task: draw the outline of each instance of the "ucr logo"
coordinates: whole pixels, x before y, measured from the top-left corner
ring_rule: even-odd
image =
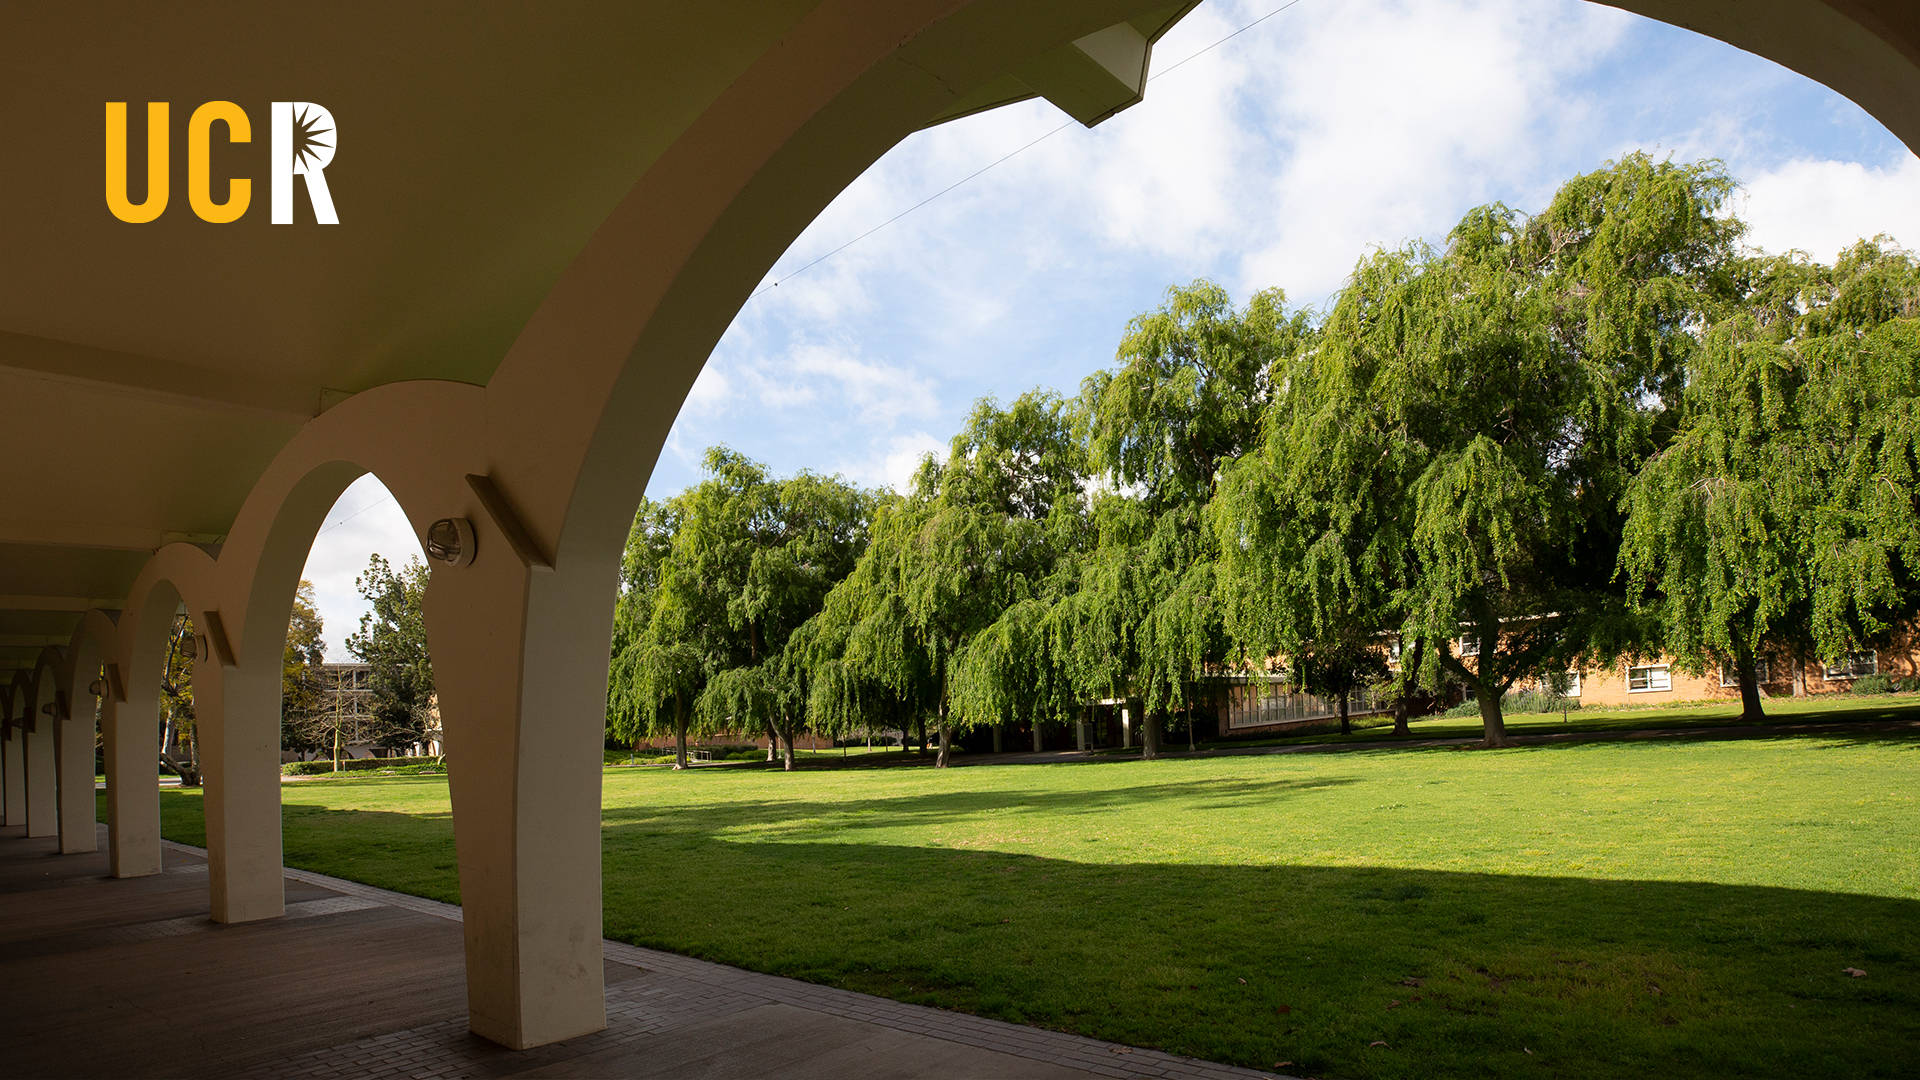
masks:
[[[295,177],[304,180],[317,223],[339,224],[323,171],[333,160],[337,146],[334,118],[325,107],[309,102],[272,102],[271,107],[271,219],[274,224],[292,224]],[[146,194],[143,202],[133,203],[128,193],[128,102],[105,103],[105,197],[109,210],[118,220],[136,224],[156,220],[169,202],[170,150],[169,102],[147,102]],[[189,201],[196,216],[209,223],[231,223],[245,214],[251,204],[252,180],[244,178],[229,178],[225,200],[214,199],[211,172],[211,147],[214,123],[224,124],[228,143],[250,143],[252,126],[246,111],[231,101],[211,101],[196,107],[187,125],[187,185]]]

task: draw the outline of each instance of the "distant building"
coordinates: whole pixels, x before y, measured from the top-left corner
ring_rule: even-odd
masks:
[[[1669,656],[1625,660],[1609,666],[1583,665],[1573,670],[1566,696],[1590,707],[1611,707],[1692,701],[1739,700],[1738,680],[1730,668],[1711,668],[1703,675],[1689,675]],[[1758,660],[1760,689],[1764,697],[1785,697],[1827,694],[1851,690],[1858,679],[1878,674],[1909,681],[1920,674],[1911,637],[1902,635],[1886,648],[1853,653],[1832,663],[1797,660],[1776,654]]]
[[[363,758],[414,755],[436,756],[444,753],[442,735],[436,697],[430,706],[425,740],[410,747],[394,749],[378,745],[374,736],[378,730],[371,666],[363,662],[316,664],[315,671],[319,686],[313,716],[319,718],[329,734],[318,751],[310,754],[282,750],[284,761],[325,759],[332,757],[331,732],[339,731],[342,758]]]

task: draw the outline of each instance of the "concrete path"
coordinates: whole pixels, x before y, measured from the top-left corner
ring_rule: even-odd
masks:
[[[607,941],[607,1031],[518,1054],[479,1040],[466,1031],[459,908],[311,873],[288,869],[286,918],[229,927],[209,921],[203,852],[168,843],[162,875],[119,881],[107,878],[104,854],[59,856],[52,840],[24,839],[18,827],[0,830],[0,1073],[24,1077],[812,1077],[848,1080],[895,1078],[1171,1078],[1213,1080],[1266,1074],[876,998]]]

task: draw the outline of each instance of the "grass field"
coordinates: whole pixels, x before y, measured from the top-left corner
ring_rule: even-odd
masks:
[[[1571,744],[1503,751],[1385,748],[1370,752],[948,769],[609,769],[604,784],[606,929],[609,937],[875,993],[1257,1067],[1328,1077],[1911,1076],[1920,1054],[1920,741],[1909,734],[1836,733],[1765,739]],[[283,789],[288,863],[449,901],[458,897],[444,778],[310,780]],[[202,836],[197,792],[162,793],[166,835],[192,843]]]

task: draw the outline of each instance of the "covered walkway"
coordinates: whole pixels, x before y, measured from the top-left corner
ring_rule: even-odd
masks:
[[[115,881],[99,853],[59,855],[55,840],[27,838],[14,826],[0,830],[0,1050],[8,1075],[39,1077],[418,1077],[521,1076],[927,1078],[999,1077],[1039,1080],[1128,1077],[1210,1080],[1267,1075],[798,982],[612,942],[603,943],[608,1027],[603,1031],[516,1054],[469,1033],[465,1014],[460,908],[292,869],[285,873],[286,913],[280,919],[225,926],[210,920],[205,859],[198,849],[168,843],[162,874]]]
[[[1142,99],[1155,41],[1198,0],[657,0],[629,3],[338,6],[12,3],[0,11],[0,126],[33,160],[0,173],[0,388],[11,424],[0,484],[0,823],[27,834],[3,846],[7,1068],[24,1073],[240,1072],[301,1052],[342,1060],[357,1040],[405,1029],[408,1055],[486,1054],[460,1028],[531,1055],[458,1059],[502,1075],[605,1052],[684,1074],[708,1043],[804,1049],[811,1070],[844,1071],[849,1054],[914,1056],[912,1026],[859,1027],[794,997],[712,1008],[640,1037],[634,996],[665,975],[601,960],[600,795],[607,661],[623,540],[675,416],[717,339],[783,250],[854,177],[915,130],[1034,96],[1091,126]],[[459,923],[283,875],[279,806],[280,698],[288,615],[315,531],[346,485],[370,471],[391,491],[434,561],[425,612],[447,743],[463,916]],[[1911,147],[1920,146],[1920,9],[1908,0],[1604,0],[1763,54],[1852,98]],[[191,684],[205,781],[208,862],[162,861],[154,745],[165,657],[178,613],[193,620]],[[95,730],[107,777],[108,854],[95,855]],[[770,1036],[783,1022],[816,1029],[807,1041]],[[694,1034],[725,1014],[726,1039]]]

